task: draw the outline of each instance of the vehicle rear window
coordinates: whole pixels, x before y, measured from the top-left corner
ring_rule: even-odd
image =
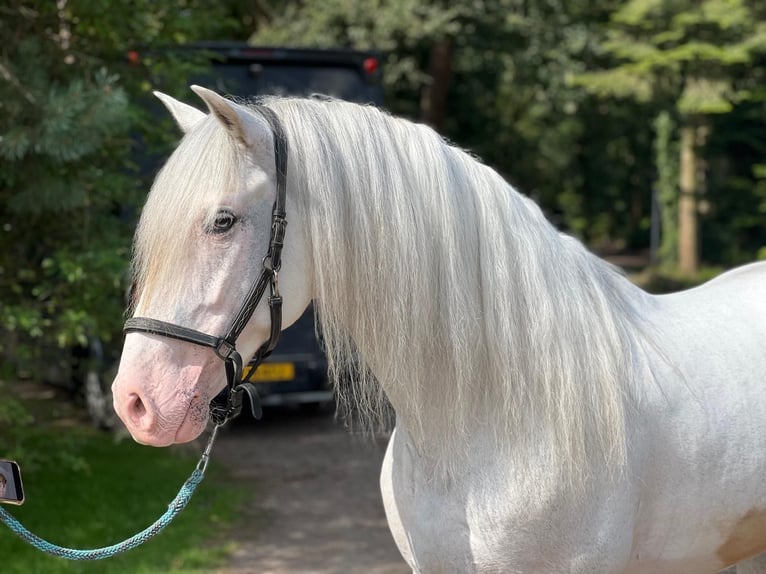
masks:
[[[271,63],[221,63],[215,65],[215,89],[220,92],[244,97],[258,95],[293,95],[306,96],[316,94],[326,95],[354,102],[380,104],[380,86],[366,82],[359,71],[353,68],[325,66]]]

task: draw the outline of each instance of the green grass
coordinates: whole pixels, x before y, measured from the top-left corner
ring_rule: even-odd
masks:
[[[150,448],[138,445],[129,440],[116,443],[111,435],[84,428],[24,428],[22,452],[33,454],[33,463],[25,468],[23,459],[19,459],[27,502],[21,507],[6,506],[7,510],[33,532],[52,543],[73,548],[91,548],[111,545],[135,534],[154,522],[165,510],[195,466],[199,456],[187,450]],[[28,545],[4,525],[0,524],[0,570],[3,574],[126,573],[196,573],[213,571],[229,552],[225,536],[228,524],[234,519],[236,508],[244,493],[226,481],[213,461],[186,509],[162,533],[142,546],[116,557],[92,562],[75,562],[48,556]],[[0,449],[12,447],[0,436]]]

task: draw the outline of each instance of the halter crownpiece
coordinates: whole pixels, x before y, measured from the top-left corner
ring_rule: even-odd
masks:
[[[228,387],[211,401],[211,417],[218,426],[240,414],[245,392],[249,397],[253,418],[261,418],[260,402],[255,386],[249,381],[259,364],[271,354],[279,339],[282,322],[282,298],[279,292],[278,275],[281,265],[281,255],[287,225],[285,207],[288,146],[281,122],[272,110],[261,105],[250,108],[259,112],[269,124],[273,134],[276,175],[276,195],[272,211],[272,222],[268,249],[262,261],[262,270],[246,296],[242,305],[232,321],[225,335],[215,336],[186,327],[146,317],[132,317],[125,322],[124,333],[141,332],[175,339],[201,346],[212,348],[220,359],[224,361]],[[269,338],[263,343],[249,363],[251,368],[246,379],[242,381],[243,359],[236,349],[236,342],[269,287],[269,302],[271,325]]]

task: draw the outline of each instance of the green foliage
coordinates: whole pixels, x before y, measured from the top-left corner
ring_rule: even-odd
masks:
[[[196,465],[198,453],[191,453],[187,447],[160,449],[141,446],[130,440],[121,440],[84,425],[82,413],[45,386],[0,380],[0,452],[3,458],[14,460],[20,465],[26,498],[24,506],[7,509],[35,533],[57,544],[79,548],[90,548],[110,545],[143,530],[161,515]],[[226,532],[240,503],[248,493],[226,479],[214,463],[207,468],[205,479],[184,511],[157,538],[123,555],[96,562],[75,562],[49,556],[32,547],[6,530],[0,537],[0,554],[4,573],[44,573],[48,574],[165,572],[175,574],[213,571],[231,549],[225,543]]]
[[[733,192],[734,181],[726,176],[734,163],[740,164],[742,159],[724,151],[718,131],[732,120],[712,121],[717,115],[738,115],[741,110],[762,97],[763,63],[766,16],[762,3],[746,0],[629,0],[616,8],[604,27],[600,60],[586,72],[573,77],[573,82],[614,106],[625,106],[623,98],[652,105],[667,115],[656,123],[655,157],[663,226],[661,257],[666,263],[675,260],[670,251],[677,242],[677,231],[673,219],[678,216],[677,201],[678,186],[670,180],[679,173],[679,160],[671,160],[672,153],[698,160],[697,165],[719,168],[724,172],[711,173],[707,184],[704,169],[699,169],[694,194],[706,223],[703,227],[703,253],[711,260],[740,261],[743,255],[740,249],[757,224],[753,219],[741,218],[736,214],[752,196],[753,180],[750,174],[737,178],[737,193],[724,194],[723,189]],[[700,140],[684,151],[673,142],[679,138],[667,132],[671,115],[678,119],[677,126],[692,129]],[[705,146],[702,141],[712,125],[714,129]],[[731,249],[721,249],[727,240]],[[728,156],[725,163],[719,151]],[[744,170],[750,172],[750,163]]]
[[[766,102],[744,102],[736,107],[729,115],[716,117],[712,127],[714,135],[703,150],[709,167],[708,191],[705,197],[707,209],[703,215],[703,247],[707,260],[723,262],[730,265],[744,263],[753,259],[760,248],[766,245],[766,182],[762,168],[766,157]]]
[[[752,96],[753,85],[737,77],[764,46],[766,23],[759,16],[763,10],[758,4],[744,0],[628,0],[612,14],[601,49],[617,62],[603,69],[581,74],[573,80],[601,97],[631,97],[641,101],[671,101],[682,114],[706,114],[729,113],[736,102]]]
[[[710,168],[702,224],[704,252],[710,261],[732,263],[745,260],[765,244],[766,184],[757,166],[765,163],[766,5],[755,0],[455,0],[317,0],[263,1],[139,0],[129,3],[83,0],[60,2],[9,0],[0,9],[0,350],[5,369],[39,364],[38,347],[81,345],[93,333],[107,340],[119,337],[131,234],[152,173],[149,158],[163,154],[178,137],[171,121],[148,103],[153,88],[187,99],[189,81],[202,65],[169,48],[198,39],[248,38],[259,44],[370,48],[383,51],[387,107],[395,113],[422,119],[423,94],[432,83],[431,56],[436,45],[447,40],[452,48],[444,136],[476,153],[541,204],[558,225],[595,245],[646,246],[651,182],[656,182],[663,207],[663,261],[671,259],[679,151],[674,130],[703,116],[713,132],[706,145],[695,150]],[[137,48],[140,62],[128,66],[126,53]]]
[[[9,460],[24,460],[25,448],[25,442],[22,437],[32,426],[34,418],[22,402],[9,392],[8,386],[0,379],[0,391],[4,398],[0,403],[0,431],[5,441],[2,457]]]
[[[571,82],[571,75],[584,71],[595,55],[598,25],[608,16],[609,2],[546,0],[461,0],[453,2],[402,0],[391,2],[368,0],[357,2],[307,0],[289,3],[282,11],[275,10],[271,20],[261,25],[251,39],[253,43],[378,48],[387,56],[383,67],[387,107],[395,113],[420,118],[421,91],[430,84],[429,58],[433,44],[446,37],[454,44],[445,135],[458,144],[468,148],[508,177],[519,189],[541,202],[559,224],[592,242],[606,242],[628,235],[630,243],[645,230],[647,201],[625,186],[625,181],[647,181],[651,170],[651,124],[642,118],[647,112],[635,103],[621,107],[610,122],[608,109]]]
[[[196,456],[141,446],[129,441],[117,443],[108,435],[82,430],[47,428],[28,433],[29,451],[39,455],[36,464],[26,464],[26,459],[19,457],[27,500],[24,506],[8,510],[32,531],[47,539],[64,546],[87,548],[105,546],[122,540],[144,529],[163,513],[196,464]],[[212,465],[186,509],[159,535],[140,547],[109,559],[92,562],[74,562],[48,556],[7,532],[0,538],[0,553],[3,557],[3,571],[9,573],[45,572],[51,574],[165,572],[172,574],[213,571],[231,549],[220,536],[235,517],[235,510],[246,492],[231,486]]]
[[[263,45],[298,45],[323,48],[349,47],[380,50],[387,55],[386,64],[382,69],[388,93],[388,107],[398,113],[418,117],[419,90],[430,80],[424,67],[430,45],[435,39],[446,37],[465,37],[466,29],[485,17],[486,12],[496,10],[503,0],[482,0],[480,10],[472,10],[468,2],[445,2],[441,0],[361,0],[354,2],[343,0],[311,0],[304,2],[289,2],[280,10],[275,10],[270,21],[261,22],[250,42]]]
[[[104,335],[113,332],[121,311],[113,305],[87,307],[89,299],[97,303],[120,302],[122,285],[115,264],[123,268],[129,239],[128,226],[117,217],[121,205],[129,205],[132,187],[125,157],[128,153],[128,99],[125,90],[118,85],[118,78],[103,67],[84,70],[70,78],[54,67],[46,68],[45,63],[50,54],[38,37],[23,39],[12,59],[0,63],[8,76],[18,81],[0,82],[0,106],[4,109],[0,119],[0,156],[4,162],[0,175],[0,301],[1,327],[22,337],[46,339],[65,346],[84,339],[88,332]],[[103,311],[102,322],[96,316]]]
[[[591,243],[636,246],[647,244],[651,182],[657,182],[663,209],[663,261],[675,261],[678,176],[680,149],[675,131],[690,117],[725,114],[734,117],[744,105],[766,95],[762,61],[766,42],[766,5],[752,0],[630,0],[626,1],[496,0],[446,2],[405,0],[360,2],[306,0],[273,7],[269,20],[262,22],[251,39],[253,43],[376,48],[383,51],[387,106],[395,112],[419,118],[421,92],[431,81],[428,63],[433,44],[447,36],[454,44],[445,136],[472,150],[541,203],[558,224]],[[706,150],[711,167],[725,156],[741,175],[735,195],[725,195],[735,185],[722,174],[711,178],[705,203],[704,251],[711,260],[739,261],[758,236],[753,230],[756,210],[746,208],[747,216],[737,212],[754,201],[751,164],[717,149],[717,121]],[[747,127],[739,124],[740,133],[752,134],[763,121],[763,115]],[[653,122],[663,110],[673,125]],[[729,249],[723,249],[728,231]]]
[[[3,6],[0,24],[0,244],[0,355],[19,368],[36,366],[41,348],[58,347],[63,351],[95,335],[106,341],[120,336],[129,254],[135,219],[148,186],[149,173],[139,171],[148,154],[164,152],[177,133],[168,120],[158,122],[145,102],[160,78],[165,89],[178,93],[198,64],[162,55],[175,43],[232,33],[240,24],[230,15],[236,2],[208,3],[198,0],[140,1],[114,4],[100,0],[71,0],[59,3],[12,0]],[[143,60],[138,66],[127,66],[127,51],[139,49]]]

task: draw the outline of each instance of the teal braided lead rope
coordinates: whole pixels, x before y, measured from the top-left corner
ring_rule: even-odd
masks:
[[[97,560],[107,558],[134,548],[149,540],[163,530],[187,505],[197,487],[204,477],[204,473],[209,459],[209,454],[219,426],[215,426],[207,445],[197,466],[182,486],[178,494],[169,505],[167,510],[158,520],[141,532],[121,542],[105,547],[93,549],[73,549],[59,546],[45,540],[26,529],[23,525],[4,509],[0,506],[0,520],[24,540],[36,548],[50,555],[73,560]]]
[[[91,549],[74,549],[58,546],[41,538],[28,530],[2,507],[0,507],[0,519],[24,540],[36,548],[48,554],[72,560],[95,560],[107,558],[134,548],[142,544],[160,532],[185,508],[197,486],[205,476],[200,470],[195,469],[189,479],[184,483],[175,499],[170,503],[167,511],[155,522],[143,531],[119,543],[101,548]]]

